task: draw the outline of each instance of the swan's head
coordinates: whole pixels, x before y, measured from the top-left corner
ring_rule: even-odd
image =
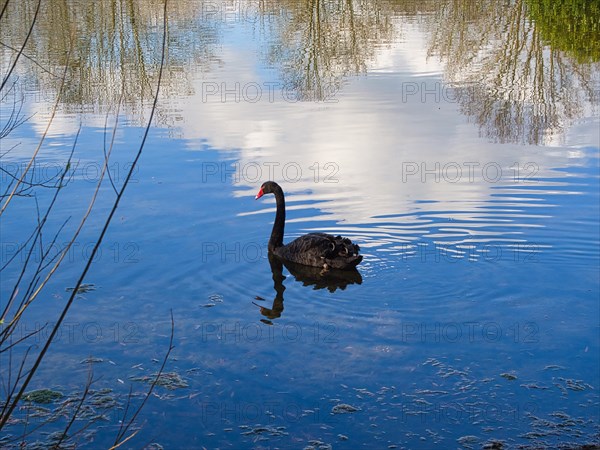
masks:
[[[263,183],[260,189],[257,194],[256,193],[255,199],[259,199],[260,198],[265,194],[274,193],[278,190],[282,191],[281,190],[280,186],[276,183],[272,181],[268,181],[264,183]]]

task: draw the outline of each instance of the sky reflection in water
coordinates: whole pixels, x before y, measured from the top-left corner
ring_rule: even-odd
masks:
[[[584,64],[568,52],[550,50],[533,21],[517,15],[517,5],[471,8],[460,23],[456,1],[443,7],[428,3],[417,14],[414,2],[356,2],[352,25],[348,9],[319,11],[283,2],[265,14],[227,2],[180,2],[172,7],[169,66],[156,123],[140,164],[87,281],[97,288],[80,296],[35,383],[65,391],[81,389],[89,366],[79,362],[91,356],[104,360],[93,367],[99,384],[125,394],[131,383],[140,392],[144,386],[130,378],[154,373],[168,343],[170,309],[175,316],[175,348],[166,370],[180,375],[187,386],[171,391],[160,387],[143,412],[145,423],[136,439],[169,447],[246,448],[286,447],[353,448],[480,446],[497,439],[510,446],[592,442],[598,438],[598,356],[599,178],[598,63]],[[79,78],[82,88],[62,103],[39,161],[46,169],[65,163],[81,121],[84,125],[76,151],[77,166],[52,225],[57,229],[66,215],[81,215],[101,163],[106,112],[115,112],[119,92],[101,74]],[[304,274],[269,264],[266,246],[275,212],[273,199],[252,200],[259,186],[269,178],[282,184],[288,207],[286,241],[309,231],[341,232],[359,243],[366,260],[359,266],[360,280],[311,283]],[[3,167],[20,171],[46,125],[53,102],[53,78],[32,68],[19,73],[22,87],[33,77],[38,86],[23,104],[29,121],[2,142],[3,151],[21,143],[2,158]],[[135,86],[150,94],[156,68],[150,63],[145,78],[107,72],[128,79],[111,173],[119,184],[149,113]],[[40,327],[57,308],[98,230],[86,228],[66,267],[48,288],[47,303],[31,313],[20,333]],[[36,218],[31,199],[22,198],[2,223],[4,264]],[[554,69],[545,69],[541,82],[497,40],[504,36],[509,48],[518,37],[503,35],[507,21],[517,26],[537,67],[559,65],[566,72],[558,78]],[[141,53],[154,63],[157,31],[151,24],[161,9],[135,10],[145,27]],[[452,39],[466,23],[471,31],[486,30],[487,45],[476,47],[467,32],[461,46]],[[8,296],[16,273],[3,274],[2,297]],[[110,445],[110,426],[98,432],[95,445]],[[524,76],[512,82],[501,69],[508,64]],[[119,49],[101,61],[118,60]],[[110,203],[101,199],[98,214]],[[96,86],[96,98],[84,87]]]

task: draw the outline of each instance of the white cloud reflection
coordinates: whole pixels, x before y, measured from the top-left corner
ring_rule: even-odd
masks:
[[[416,25],[404,24],[402,40],[392,45],[379,48],[366,76],[353,77],[335,96],[334,102],[285,102],[280,88],[269,91],[265,85],[278,81],[267,79],[245,63],[252,55],[252,49],[237,50],[233,44],[224,53],[227,57],[221,70],[195,82],[195,96],[183,100],[181,106],[185,120],[181,128],[191,150],[200,149],[199,140],[207,140],[213,148],[237,152],[239,159],[237,183],[238,194],[250,196],[270,176],[282,184],[295,201],[316,200],[320,210],[329,214],[326,218],[353,223],[371,222],[374,217],[426,209],[445,211],[475,211],[490,200],[500,186],[513,186],[517,189],[532,184],[525,179],[529,176],[554,178],[561,176],[552,169],[573,164],[573,152],[555,151],[542,147],[491,143],[480,137],[477,125],[469,123],[459,112],[451,91],[442,83],[440,62],[427,56],[426,39]],[[264,88],[256,104],[247,100],[251,85],[254,99],[257,85]],[[587,130],[586,142],[598,141],[597,134],[591,125]],[[335,170],[336,183],[326,183],[325,176]],[[256,176],[256,167],[262,168],[261,177]],[[301,169],[302,177],[297,181],[297,168]]]
[[[290,210],[305,210],[300,215],[291,213],[288,222],[336,221],[336,230],[362,237],[365,246],[411,241],[424,234],[444,240],[457,236],[457,242],[496,239],[519,242],[523,227],[537,226],[529,218],[545,219],[545,215],[535,213],[539,206],[552,206],[545,199],[565,174],[554,169],[589,164],[590,153],[582,148],[600,144],[598,118],[581,119],[565,136],[568,148],[493,143],[480,136],[478,125],[470,122],[460,111],[452,90],[443,83],[441,61],[427,56],[427,37],[416,23],[403,22],[401,36],[396,42],[377,48],[364,76],[350,77],[328,102],[293,102],[274,71],[254,62],[258,51],[248,42],[238,45],[244,34],[231,35],[222,45],[219,67],[204,73],[193,81],[193,95],[160,99],[182,117],[178,130],[189,151],[201,151],[207,142],[213,149],[223,151],[223,159],[213,162],[222,170],[235,154],[237,173],[234,179],[237,196],[251,198],[264,180],[273,179],[284,186]],[[75,135],[81,118],[58,112],[50,130],[50,136]],[[39,135],[44,131],[49,106],[32,103],[37,113],[32,118],[32,126]],[[272,213],[272,202],[268,200],[260,204],[254,203],[240,214]],[[85,116],[84,124],[103,128],[105,118],[97,115]],[[504,226],[501,235],[486,230],[500,223]],[[538,196],[522,196],[534,186]]]

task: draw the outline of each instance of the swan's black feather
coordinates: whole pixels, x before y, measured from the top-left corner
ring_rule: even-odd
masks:
[[[274,249],[273,253],[283,259],[289,261],[310,266],[339,269],[345,269],[352,268],[359,264],[362,260],[362,255],[359,255],[359,246],[351,242],[348,238],[322,233],[311,233],[302,236],[285,245]]]

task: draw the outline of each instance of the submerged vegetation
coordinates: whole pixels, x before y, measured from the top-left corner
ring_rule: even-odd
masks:
[[[130,380],[133,381],[151,384],[164,387],[169,390],[181,389],[182,388],[187,388],[189,385],[178,373],[174,372],[167,372],[163,373],[155,373],[151,375],[143,376],[130,377]]]
[[[32,391],[24,394],[23,398],[25,401],[42,404],[48,404],[53,402],[65,396],[60,392],[47,389],[41,389],[39,390]]]

